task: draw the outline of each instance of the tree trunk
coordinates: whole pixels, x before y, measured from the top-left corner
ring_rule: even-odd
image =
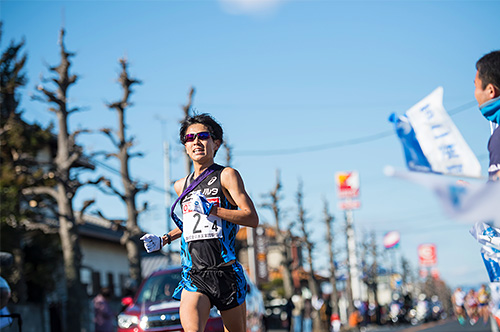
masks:
[[[64,262],[64,267],[67,290],[67,298],[65,307],[66,311],[65,326],[66,330],[74,329],[77,332],[82,326],[82,316],[86,311],[87,295],[84,293],[80,278],[81,258],[81,254],[77,230],[74,220],[71,200],[67,196],[63,184],[58,184],[58,208],[60,216],[59,219],[59,235],[61,240]]]

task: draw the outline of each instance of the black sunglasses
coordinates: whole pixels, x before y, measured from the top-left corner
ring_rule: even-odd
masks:
[[[211,136],[210,132],[201,132],[197,133],[193,133],[187,134],[184,136],[184,143],[191,142],[193,142],[197,136],[199,140],[208,140]]]

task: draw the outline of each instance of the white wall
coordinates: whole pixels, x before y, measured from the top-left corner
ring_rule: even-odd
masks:
[[[114,288],[115,294],[121,294],[119,274],[129,275],[129,264],[125,247],[117,243],[107,242],[101,240],[97,240],[85,238],[81,238],[80,241],[83,256],[82,265],[87,267],[91,267],[93,271],[97,271],[100,272],[100,281],[102,286],[108,286],[107,274],[112,272],[115,289]],[[91,284],[91,272],[85,269],[82,272],[82,282],[89,284]]]

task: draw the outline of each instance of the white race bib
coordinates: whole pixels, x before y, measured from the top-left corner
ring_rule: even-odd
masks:
[[[212,216],[207,216],[198,212],[193,211],[190,205],[191,202],[187,202],[183,204],[183,236],[186,242],[209,239],[222,238],[222,225],[221,218],[211,215]],[[219,198],[207,198],[208,202],[213,202],[215,206],[219,206]]]

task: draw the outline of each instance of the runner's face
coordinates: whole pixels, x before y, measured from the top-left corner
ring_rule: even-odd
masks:
[[[188,142],[185,143],[186,152],[193,161],[198,162],[202,162],[207,159],[213,159],[215,153],[220,145],[220,140],[214,140],[211,136],[206,140],[202,140],[196,137],[194,141]],[[209,132],[208,128],[202,124],[193,124],[187,128],[185,134],[196,134],[202,132]]]

